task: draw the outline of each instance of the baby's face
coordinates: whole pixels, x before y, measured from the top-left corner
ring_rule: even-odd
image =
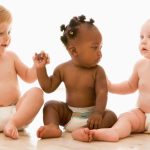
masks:
[[[90,25],[90,27],[84,24],[80,26],[79,33],[77,36],[76,41],[76,50],[78,54],[77,60],[79,64],[79,65],[90,68],[91,67],[96,66],[100,60],[102,56],[101,52],[102,42],[102,38],[101,34],[98,29],[95,26],[91,27]]]
[[[140,52],[144,57],[150,59],[150,20],[149,20],[142,26],[140,34],[140,42],[139,46]]]
[[[5,48],[9,46],[10,42],[10,38],[11,40],[10,35],[10,24],[5,22],[4,23],[0,23],[0,53],[2,53],[5,49]]]

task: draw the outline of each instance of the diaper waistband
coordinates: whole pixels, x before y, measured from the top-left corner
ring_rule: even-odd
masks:
[[[17,107],[14,105],[10,105],[8,106],[0,106],[0,110],[7,110],[8,109],[9,110]]]
[[[68,106],[72,111],[72,112],[76,112],[83,113],[94,111],[95,107],[95,106],[86,107],[80,108],[76,107]]]
[[[94,111],[95,107],[96,106],[85,107],[81,108],[69,106],[68,107],[72,110],[73,114],[72,112],[72,117],[75,117],[85,119],[83,118],[87,119],[92,112]]]

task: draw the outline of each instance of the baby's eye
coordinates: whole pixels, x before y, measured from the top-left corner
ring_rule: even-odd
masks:
[[[8,35],[10,35],[11,31],[8,31]]]
[[[143,39],[145,37],[142,35],[141,34],[140,39]]]
[[[0,32],[0,36],[4,35],[3,34],[3,32]]]
[[[150,35],[148,35],[149,40],[150,39]]]
[[[92,46],[92,49],[98,49],[98,46]]]

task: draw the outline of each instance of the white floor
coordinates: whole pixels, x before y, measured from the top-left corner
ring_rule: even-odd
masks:
[[[51,139],[47,139],[41,140],[37,138],[33,132],[26,130],[28,131],[20,132],[20,138],[17,140],[12,140],[6,137],[1,133],[0,136],[0,150],[75,150],[79,149],[84,150],[150,150],[150,142],[149,144],[150,139],[150,135],[146,134],[141,134],[131,135],[131,136],[116,143],[106,142],[101,142],[99,141],[88,143],[81,142],[73,140],[70,134],[71,133],[64,133],[62,137],[61,138]]]
[[[148,134],[136,134],[122,140],[116,143],[106,142],[100,142],[100,141],[88,143],[81,142],[73,140],[70,134],[71,133],[68,133],[64,132],[62,138],[46,139],[42,140],[37,138],[36,135],[36,131],[41,124],[42,126],[42,108],[41,110],[33,121],[24,132],[20,132],[20,138],[17,140],[13,140],[4,136],[3,133],[0,133],[0,150],[51,150],[75,150],[79,149],[86,150],[150,150],[150,135]],[[117,113],[115,114],[120,114],[120,113],[128,110],[134,107],[136,98],[138,96],[134,95],[124,96],[120,96],[110,95],[109,98],[108,104],[108,108],[112,109]],[[46,100],[49,99],[65,99],[64,91],[62,92],[59,91],[50,95],[46,95]]]

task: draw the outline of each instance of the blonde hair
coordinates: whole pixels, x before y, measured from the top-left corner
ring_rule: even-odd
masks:
[[[12,16],[9,10],[4,7],[5,6],[0,5],[0,23],[6,22],[11,23],[12,21]]]

